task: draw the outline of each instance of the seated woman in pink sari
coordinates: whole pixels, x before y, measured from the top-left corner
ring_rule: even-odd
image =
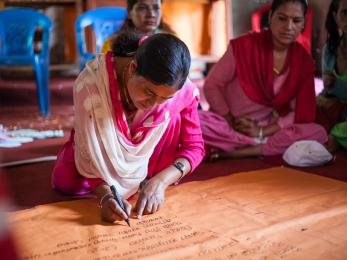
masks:
[[[300,140],[315,140],[321,143],[327,142],[327,134],[321,126],[313,123],[315,111],[314,66],[312,59],[302,46],[294,41],[304,27],[307,8],[307,2],[303,0],[274,0],[269,16],[271,28],[263,30],[259,33],[249,33],[231,41],[227,51],[218,63],[213,67],[206,80],[204,87],[205,94],[210,106],[210,111],[201,111],[199,115],[204,139],[206,147],[210,149],[210,159],[227,158],[281,154],[294,142]]]
[[[102,218],[111,222],[120,219],[126,219],[132,209],[127,199],[140,189],[136,207],[138,216],[156,212],[163,205],[165,190],[168,186],[179,181],[182,177],[191,172],[201,161],[204,155],[204,148],[197,110],[199,91],[187,79],[190,63],[190,54],[185,44],[175,36],[167,34],[157,34],[145,39],[139,47],[139,35],[124,33],[119,35],[113,44],[113,52],[98,55],[93,61],[89,62],[76,81],[74,89],[75,123],[70,139],[61,149],[53,171],[52,182],[54,188],[68,194],[84,194],[93,191],[99,199]],[[122,197],[126,213],[121,209],[115,200],[110,189],[112,184]]]

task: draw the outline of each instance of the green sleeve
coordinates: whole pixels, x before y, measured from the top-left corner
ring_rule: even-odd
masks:
[[[347,121],[345,121],[340,123],[339,123],[335,125],[331,131],[331,135],[333,135],[336,139],[337,142],[346,149],[347,149]]]

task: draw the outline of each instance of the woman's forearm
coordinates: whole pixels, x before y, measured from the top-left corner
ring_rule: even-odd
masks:
[[[95,194],[97,197],[100,202],[100,200],[101,198],[105,196],[104,195],[108,194],[112,194],[110,187],[105,182],[100,184],[96,187],[95,192]]]
[[[160,181],[164,186],[164,188],[166,188],[170,185],[178,181],[187,174],[191,171],[191,167],[190,163],[187,159],[183,158],[179,158],[174,161],[178,161],[184,165],[184,172],[182,173],[181,171],[171,164],[166,168],[151,178],[151,181]]]
[[[223,116],[226,120],[231,128],[233,127],[233,117],[231,113],[229,111],[227,114]]]
[[[273,134],[277,132],[281,129],[279,125],[276,123],[274,123],[274,124],[263,127],[262,126],[263,131],[263,135],[264,137],[273,135]]]

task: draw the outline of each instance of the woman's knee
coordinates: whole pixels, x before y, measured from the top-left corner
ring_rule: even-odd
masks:
[[[87,181],[84,177],[80,176],[75,167],[75,165],[69,165],[69,167],[64,166],[66,167],[55,167],[52,174],[52,187],[55,189],[67,194],[77,195],[80,194],[84,194],[90,192],[90,190],[89,185]]]
[[[311,130],[310,133],[312,134],[309,136],[310,137],[305,139],[310,140],[314,140],[318,142],[323,144],[323,143],[327,142],[328,138],[328,134],[324,127],[316,123],[310,123],[309,126]]]

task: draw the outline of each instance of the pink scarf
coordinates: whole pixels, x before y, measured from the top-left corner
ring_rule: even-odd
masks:
[[[280,91],[277,95],[274,94],[273,61],[273,51],[272,34],[270,30],[265,29],[258,33],[249,33],[239,38],[230,41],[234,54],[236,62],[236,72],[243,90],[250,99],[257,103],[272,107],[282,116],[288,113],[290,109],[290,101],[296,97],[295,120],[296,123],[303,123],[312,122],[315,117],[315,92],[313,84],[302,85],[306,76],[313,76],[314,66],[312,59],[307,53],[301,45],[295,42],[289,46],[287,57],[282,72],[289,69],[289,74]]]

